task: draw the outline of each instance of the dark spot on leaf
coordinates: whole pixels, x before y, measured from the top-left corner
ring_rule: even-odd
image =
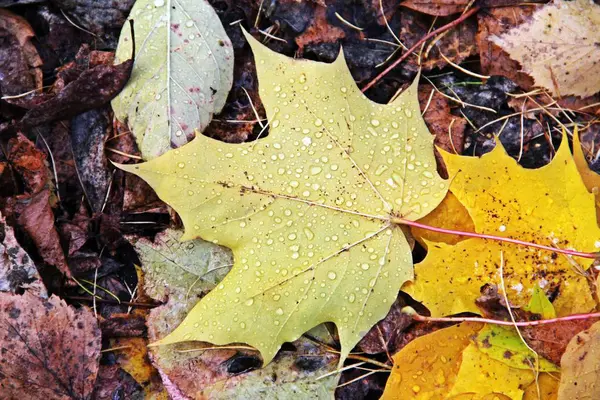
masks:
[[[20,309],[15,307],[11,307],[8,313],[9,317],[13,319],[17,319],[20,315],[21,314],[21,310]]]
[[[296,360],[294,364],[299,369],[308,372],[312,372],[317,370],[321,368],[325,363],[325,359],[318,357],[305,357],[299,356]]]
[[[244,373],[260,368],[262,364],[262,360],[256,356],[244,355],[239,356],[235,356],[226,361],[225,362],[228,373],[233,374],[239,374]]]

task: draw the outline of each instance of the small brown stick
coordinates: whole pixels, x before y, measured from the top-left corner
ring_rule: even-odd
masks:
[[[160,304],[143,303],[133,302],[124,302],[126,301],[117,302],[116,300],[104,299],[96,299],[96,302],[103,303],[123,305],[129,306],[149,308],[154,308],[159,306]],[[70,300],[81,301],[86,301],[93,302],[93,297],[78,296],[66,296],[65,298]]]
[[[480,7],[475,6],[455,20],[433,31],[426,35],[418,41],[400,57],[372,80],[365,86],[361,90],[363,93],[376,84],[379,80],[390,72],[394,68],[403,61],[419,47],[425,42],[431,38],[456,26],[478,11]]]

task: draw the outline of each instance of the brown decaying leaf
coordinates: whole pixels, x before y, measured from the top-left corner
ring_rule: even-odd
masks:
[[[56,266],[66,277],[71,278],[71,272],[68,268],[64,254],[60,244],[60,239],[57,231],[54,225],[54,215],[49,203],[50,195],[49,190],[45,189],[28,199],[28,203],[22,211],[19,217],[18,222],[33,240],[40,254],[46,263]]]
[[[330,24],[327,20],[327,7],[317,6],[314,15],[312,22],[302,34],[298,35],[295,39],[300,55],[303,53],[304,46],[308,44],[327,43],[334,43],[346,36],[344,31],[338,27]]]
[[[54,295],[45,301],[29,293],[21,295],[0,294],[0,391],[5,399],[44,399],[49,400],[86,399],[91,395],[98,370],[101,343],[100,332],[94,315],[86,308],[74,309]]]
[[[29,256],[18,243],[14,235],[14,230],[7,224],[4,218],[0,213],[0,291],[14,294],[25,290],[39,297],[47,297],[47,292],[35,265]]]
[[[598,321],[598,317],[593,319],[588,319],[569,321],[562,321],[557,323],[535,326],[524,327],[520,329],[521,333],[529,345],[541,356],[560,366],[561,359],[571,339],[580,332],[588,328],[593,324]]]
[[[7,96],[19,95],[32,90],[41,89],[42,85],[42,72],[40,68],[43,62],[31,40],[35,35],[34,31],[25,19],[5,9],[0,9],[0,37],[2,41],[0,47],[0,96]],[[9,100],[12,104],[19,105],[27,98],[23,97]]]
[[[523,6],[491,8],[480,11],[478,15],[479,26],[476,38],[478,45],[482,72],[487,75],[500,75],[508,78],[515,82],[523,89],[528,90],[532,88],[533,84],[533,79],[528,75],[520,71],[520,66],[518,62],[511,59],[508,54],[495,44],[490,41],[491,36],[498,36],[516,26],[527,20],[540,6],[532,5]]]
[[[96,384],[93,395],[93,400],[135,399],[140,398],[144,398],[142,388],[131,375],[117,365],[101,365],[99,370]]]
[[[44,124],[54,120],[67,119],[92,109],[100,107],[108,103],[123,89],[129,78],[133,64],[131,59],[117,65],[98,65],[81,73],[75,80],[69,83],[53,98],[29,110],[19,123],[20,127],[31,127]]]
[[[375,325],[362,339],[358,345],[361,350],[368,354],[386,353],[390,355],[397,352],[396,344],[399,340],[405,329],[412,325],[413,320],[411,316],[402,312],[402,308],[408,305],[400,295],[393,304],[386,317]]]
[[[423,13],[436,16],[448,16],[450,15],[464,12],[466,8],[472,1],[470,0],[406,0],[401,3],[401,6]]]
[[[124,338],[128,337],[130,338],[146,336],[146,316],[147,312],[144,310],[140,310],[143,312],[123,313],[115,313],[110,315],[110,318],[100,320],[100,327],[102,331],[103,337],[109,337],[113,338],[120,337]]]
[[[48,264],[56,266],[67,277],[71,278],[71,273],[67,265],[61,245],[59,236],[54,224],[54,216],[51,206],[51,198],[49,186],[49,173],[44,153],[35,148],[34,144],[19,133],[16,138],[10,140],[8,146],[8,160],[22,179],[26,193],[15,198],[9,199],[14,211],[18,216],[17,221],[33,240],[37,247],[40,255]]]
[[[460,64],[464,60],[472,55],[477,54],[477,49],[475,37],[477,30],[477,24],[475,18],[469,18],[454,28],[446,32],[426,54],[428,44],[423,50],[421,66],[423,70],[427,71],[437,68],[442,68],[448,65],[447,61],[440,55],[440,51],[443,52],[444,56],[456,64]],[[411,47],[425,36],[429,32],[435,18],[409,10],[403,10],[401,17],[401,24],[400,39],[407,47]],[[417,57],[411,56],[405,62],[405,67],[412,71],[418,70]],[[441,26],[448,22],[444,19],[437,18],[435,27]]]
[[[431,133],[435,135],[434,145],[448,152],[458,154],[462,154],[464,146],[464,133],[466,125],[466,121],[463,117],[459,117],[451,114],[450,107],[447,99],[430,85],[419,85],[419,101],[422,113],[428,107],[423,117]],[[438,170],[442,177],[447,177],[447,171],[443,161],[436,150],[436,158],[438,162]],[[433,90],[431,101],[429,100]]]

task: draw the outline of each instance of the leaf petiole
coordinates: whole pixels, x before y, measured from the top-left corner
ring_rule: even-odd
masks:
[[[570,249],[563,249],[525,241],[506,237],[471,232],[467,232],[431,226],[414,221],[407,220],[399,217],[392,217],[390,221],[395,224],[412,226],[436,232],[448,234],[459,235],[475,238],[494,240],[502,242],[506,242],[528,247],[536,248],[566,255],[592,259],[596,259],[600,258],[600,253],[598,252],[588,253]]]

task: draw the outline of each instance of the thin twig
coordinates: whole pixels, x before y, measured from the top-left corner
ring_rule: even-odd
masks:
[[[576,250],[564,249],[539,244],[506,237],[478,233],[458,231],[449,229],[434,227],[414,221],[407,220],[402,218],[392,218],[390,222],[397,224],[401,224],[441,233],[466,236],[476,238],[493,240],[511,243],[523,246],[536,248],[553,252],[591,259],[596,259],[600,258],[600,253],[596,252],[595,253],[581,252]]]
[[[123,305],[129,306],[149,308],[154,308],[159,306],[160,304],[143,303],[133,302],[127,302],[123,301],[117,302],[116,300],[97,298],[97,303],[103,303]],[[65,298],[70,300],[81,301],[93,301],[92,297],[78,296],[66,296]]]
[[[424,322],[450,322],[454,323],[463,322],[473,322],[486,323],[503,326],[520,327],[524,327],[546,325],[569,321],[591,319],[596,318],[600,318],[600,312],[595,313],[579,314],[574,314],[569,316],[538,320],[526,321],[517,321],[513,323],[512,321],[496,320],[488,318],[476,317],[430,317],[417,314],[413,314],[412,317],[415,321]]]
[[[431,38],[436,36],[436,35],[452,28],[464,21],[479,10],[479,6],[475,6],[455,20],[433,31],[426,35],[418,41],[400,57],[360,90],[364,92],[373,86],[399,64],[409,56],[424,43]]]

